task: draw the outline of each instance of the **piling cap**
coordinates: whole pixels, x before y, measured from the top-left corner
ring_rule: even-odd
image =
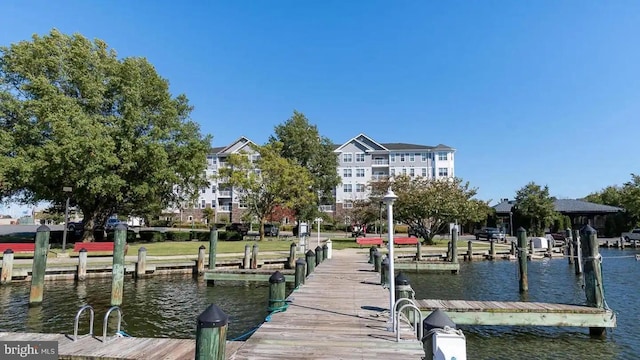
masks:
[[[401,272],[395,277],[395,282],[396,286],[405,286],[410,285],[409,279]]]
[[[139,248],[138,252],[145,252],[147,251],[146,247],[143,246]]]
[[[302,265],[306,265],[306,261],[304,259],[300,258],[296,260],[296,264]]]
[[[306,253],[307,256],[315,256],[315,252],[312,250],[308,250]]]
[[[327,244],[323,244],[322,249],[323,247],[323,250],[328,248],[328,245]]]
[[[6,249],[4,252],[4,254],[12,254],[15,252],[11,249]]]
[[[519,232],[526,232],[526,231],[522,226],[518,228],[517,231],[517,232],[521,233]]]
[[[118,224],[115,228],[115,231],[125,231],[126,233],[127,229],[127,226],[126,226],[122,223]]]
[[[225,326],[228,322],[228,316],[220,308],[213,304],[211,304],[199,315],[197,319],[198,323],[198,328],[217,328]]]
[[[382,260],[381,264],[387,266],[385,265],[389,265],[389,259],[390,258],[386,257]]]
[[[46,232],[50,231],[50,228],[49,227],[45,225],[42,225],[37,228],[37,232]]]
[[[437,309],[428,316],[423,320],[423,333],[425,334],[429,331],[437,328],[444,329],[445,325],[453,329],[456,329],[456,324],[447,316],[445,312],[440,309]]]
[[[207,248],[203,245],[202,244],[199,248],[199,250],[202,250]]]
[[[285,278],[283,274],[278,271],[276,271],[270,276],[269,281],[270,284],[274,284],[281,283],[285,282]]]
[[[588,235],[595,234],[597,234],[597,230],[594,229],[594,228],[587,224],[581,229],[582,231],[583,232]]]
[[[322,248],[319,246],[318,246],[314,249],[317,251],[322,251]]]
[[[87,251],[87,249],[83,247],[84,248],[81,248],[79,252],[82,253],[86,253]]]

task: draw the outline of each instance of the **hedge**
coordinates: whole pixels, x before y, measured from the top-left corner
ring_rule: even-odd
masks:
[[[162,242],[167,240],[167,237],[165,233],[159,231],[149,230],[141,230],[139,233],[140,238],[142,241],[151,242]]]
[[[168,241],[187,241],[191,239],[191,235],[190,232],[178,231],[169,231],[167,232],[166,233],[166,237]]]

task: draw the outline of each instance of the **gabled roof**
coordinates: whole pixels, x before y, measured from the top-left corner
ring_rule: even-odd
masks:
[[[386,148],[363,133],[360,134],[344,143],[336,148],[333,152],[339,152],[344,147],[353,142],[358,142],[358,143],[372,151],[381,150],[387,150]]]
[[[562,213],[573,213],[577,214],[582,213],[614,213],[624,211],[624,209],[617,207],[588,202],[583,200],[575,199],[557,199],[553,201],[555,210]],[[493,206],[497,214],[498,213],[509,213],[515,204],[515,200],[507,200]]]
[[[216,154],[220,152],[221,151],[227,147],[213,147],[212,149],[211,147],[211,151],[210,153],[212,154]]]
[[[241,149],[245,147],[245,146],[249,144],[254,144],[255,146],[255,143],[246,137],[242,136],[227,146],[222,148],[222,150],[218,151],[217,154],[228,154],[237,153],[239,149]]]
[[[430,150],[434,148],[432,146],[420,145],[416,144],[398,143],[385,143],[383,144],[387,149],[392,150]]]

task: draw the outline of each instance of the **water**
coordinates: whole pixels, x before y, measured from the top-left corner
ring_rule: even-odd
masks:
[[[637,310],[640,306],[640,261],[634,260],[635,250],[602,249],[605,296],[608,306],[616,311],[617,328],[608,331],[605,339],[590,339],[587,328],[473,326],[460,326],[467,339],[467,350],[469,359],[640,359],[640,317]],[[532,301],[558,303],[584,304],[585,298],[581,277],[575,275],[573,265],[569,265],[566,259],[547,259],[528,262],[529,292],[526,297],[520,297],[517,268],[517,262],[501,261],[480,261],[462,264],[459,276],[447,274],[406,274],[418,298],[512,301]]]
[[[617,312],[618,328],[608,331],[606,339],[590,339],[587,328],[517,327],[484,327],[462,326],[467,339],[467,350],[470,359],[640,359],[640,290],[640,262],[633,257],[639,251],[633,250],[602,249],[606,299],[609,306]],[[187,276],[158,276],[137,281],[125,280],[122,329],[133,336],[195,338],[196,317],[213,302],[230,316],[229,339],[235,338],[261,323],[267,314],[268,283],[218,282],[215,287],[207,287],[204,281],[194,280]],[[46,282],[43,306],[28,308],[29,282],[0,286],[0,331],[73,333],[73,320],[78,308],[85,304],[92,304],[96,310],[95,334],[102,335],[102,318],[109,307],[111,279],[88,279],[84,284],[67,281]],[[477,261],[470,263],[462,263],[460,275],[442,274],[407,274],[418,298],[519,301],[524,299],[519,295],[516,262],[502,261]],[[529,261],[529,293],[526,300],[535,301],[583,304],[585,298],[581,282],[565,259]],[[88,332],[88,319],[82,318],[80,335]],[[110,334],[115,330],[115,324],[110,324]]]

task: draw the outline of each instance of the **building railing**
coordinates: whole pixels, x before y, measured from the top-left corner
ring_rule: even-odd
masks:
[[[232,208],[232,206],[230,205],[220,205],[218,208],[219,211],[222,212],[230,212]]]
[[[374,175],[376,174],[372,175],[372,180],[379,181],[388,179],[390,177],[387,175]]]
[[[220,190],[219,193],[219,197],[231,197],[232,193],[232,191],[228,190]]]
[[[320,205],[320,211],[325,212],[331,212],[335,211],[335,205]]]
[[[387,159],[373,159],[372,162],[373,165],[389,165],[389,160]]]

